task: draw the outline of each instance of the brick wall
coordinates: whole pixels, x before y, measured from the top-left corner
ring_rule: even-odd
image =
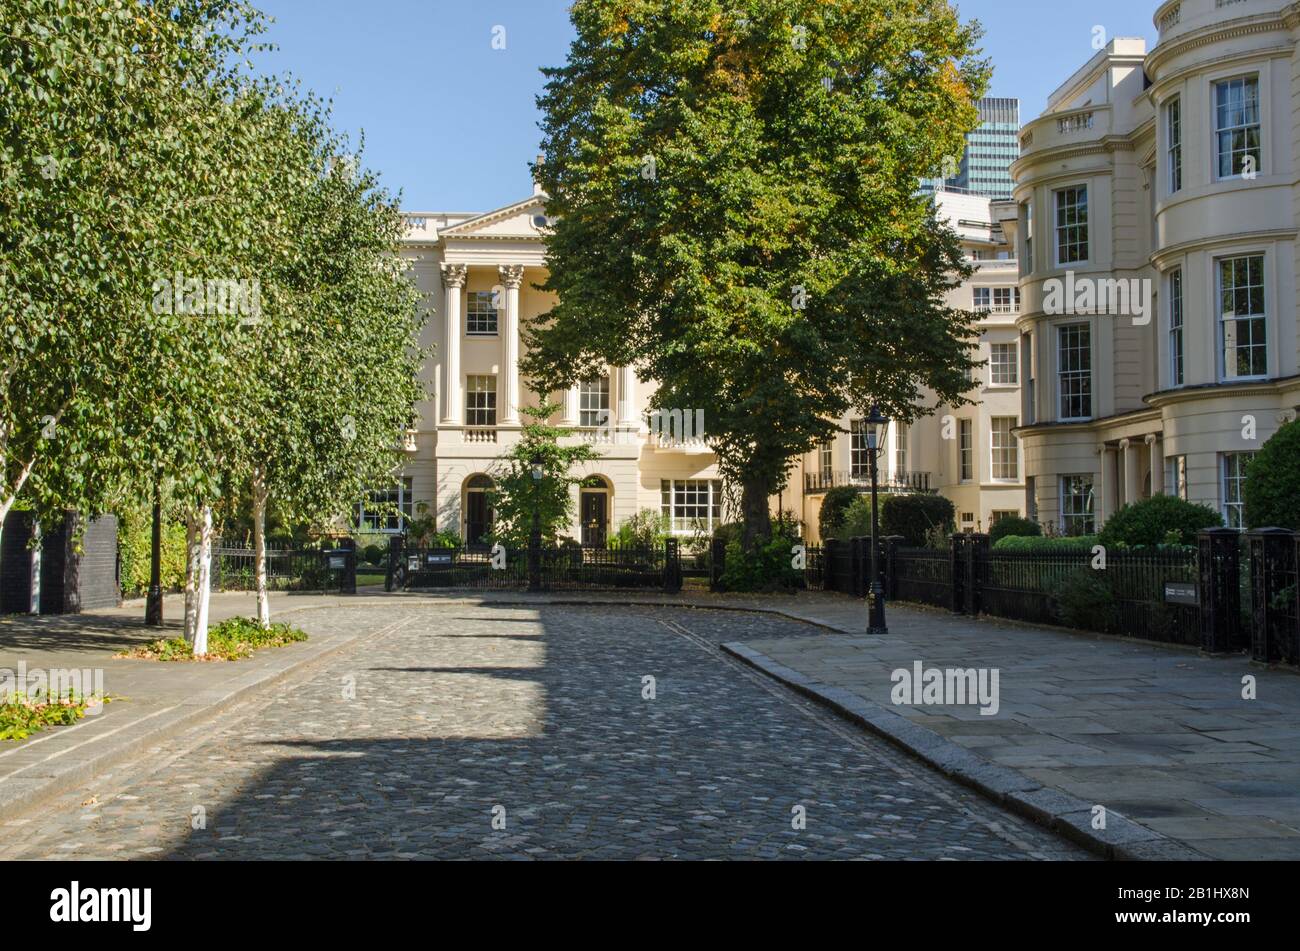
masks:
[[[81,540],[82,551],[79,555],[73,548],[79,519],[75,513],[69,513],[57,529],[47,532],[44,538],[41,566],[41,614],[75,614],[88,609],[117,606],[120,602],[117,550],[117,521],[112,515],[98,518],[88,524]]]
[[[0,529],[0,614],[27,613],[31,608],[33,560],[37,553],[28,548],[34,525],[30,512],[11,511]]]

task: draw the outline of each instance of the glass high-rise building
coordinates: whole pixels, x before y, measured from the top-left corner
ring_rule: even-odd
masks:
[[[978,101],[979,125],[967,135],[967,146],[957,174],[946,179],[930,178],[922,181],[922,191],[932,192],[944,188],[953,188],[995,199],[1008,199],[1012,196],[1013,182],[1008,168],[1020,156],[1019,135],[1019,100],[1012,98],[986,98]]]

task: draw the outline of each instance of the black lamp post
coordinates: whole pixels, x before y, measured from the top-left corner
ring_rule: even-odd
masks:
[[[885,613],[884,595],[880,580],[878,567],[879,547],[878,502],[878,460],[890,422],[882,413],[879,406],[873,405],[865,422],[870,469],[872,510],[870,568],[871,575],[869,616],[867,635],[888,635]]]
[[[541,534],[540,502],[539,495],[544,474],[544,462],[540,454],[534,454],[531,460],[531,473],[534,484],[532,528],[529,543],[529,592],[537,592],[541,590],[540,554]]]
[[[152,514],[151,558],[150,579],[146,605],[146,625],[162,627],[164,622],[163,607],[163,594],[161,586],[161,491],[159,482],[155,480]]]

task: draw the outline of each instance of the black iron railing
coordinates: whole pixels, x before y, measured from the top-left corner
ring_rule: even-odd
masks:
[[[825,493],[833,488],[852,487],[868,491],[871,485],[869,471],[861,471],[805,473],[805,490],[811,494]],[[904,473],[882,474],[877,481],[878,491],[891,494],[931,493],[931,475],[927,472],[906,472]]]
[[[683,571],[676,541],[657,547],[635,547],[612,545],[603,548],[543,545],[535,549],[501,545],[452,548],[408,547],[402,537],[392,541],[386,587],[389,591],[452,588],[492,590],[518,590],[532,587],[541,590],[607,589],[656,589],[673,592],[681,589]]]

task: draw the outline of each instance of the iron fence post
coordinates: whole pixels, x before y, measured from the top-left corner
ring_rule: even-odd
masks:
[[[529,537],[528,558],[529,585],[528,590],[533,593],[542,591],[541,566],[541,534],[539,529],[534,528]]]
[[[861,598],[865,597],[869,588],[865,577],[868,570],[868,561],[865,550],[868,541],[860,537],[856,537],[850,540],[852,563],[852,593],[854,597]]]
[[[949,563],[949,573],[951,581],[951,608],[953,613],[958,614],[964,613],[965,605],[964,562],[965,536],[961,533],[954,533],[950,540]]]
[[[390,538],[387,570],[385,578],[385,592],[392,592],[395,586],[401,585],[403,558],[404,535],[396,535]]]
[[[1233,529],[1217,528],[1201,531],[1198,537],[1198,569],[1200,581],[1200,607],[1202,646],[1203,651],[1210,654],[1223,654],[1233,650],[1240,642],[1240,534]]]
[[[664,588],[666,593],[673,594],[681,591],[681,583],[679,553],[679,542],[675,539],[667,539],[665,553]]]
[[[1290,532],[1280,528],[1261,528],[1248,533],[1250,556],[1252,595],[1251,630],[1251,651],[1253,660],[1264,664],[1282,660],[1295,663],[1293,632],[1284,629],[1283,620],[1285,616],[1276,603],[1285,588],[1278,575],[1287,574],[1294,551],[1294,544]]]
[[[966,571],[965,584],[965,603],[966,613],[972,616],[977,616],[983,611],[982,597],[989,562],[990,546],[989,536],[984,534],[968,535],[965,541]]]
[[[832,591],[838,591],[834,569],[837,550],[840,543],[837,539],[832,538],[824,541],[823,546],[823,585],[825,590]]]
[[[884,565],[884,588],[888,601],[898,600],[898,581],[897,577],[898,557],[898,550],[905,539],[900,536],[889,536],[884,539],[885,550]]]

